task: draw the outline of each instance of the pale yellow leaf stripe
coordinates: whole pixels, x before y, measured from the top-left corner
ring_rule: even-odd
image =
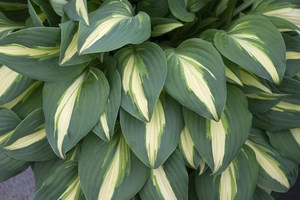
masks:
[[[171,31],[184,25],[182,24],[178,22],[179,23],[173,23],[165,24],[157,25],[152,28],[153,29],[152,32],[152,36],[158,36]]]
[[[4,143],[6,140],[7,139],[9,138],[14,131],[14,130],[11,131],[2,135],[0,135],[0,144]]]
[[[37,58],[41,58],[46,56],[51,57],[55,57],[53,56],[59,55],[60,49],[59,47],[48,47],[36,46],[35,48],[31,48],[18,44],[13,43],[5,46],[1,46],[0,51],[0,53],[11,56],[15,56],[17,57],[19,56]]]
[[[300,59],[300,52],[296,52],[288,51],[286,53],[286,59],[289,60],[293,60]]]
[[[5,147],[4,148],[4,149],[9,150],[14,150],[24,148],[29,146],[37,142],[42,140],[42,139],[46,138],[46,133],[44,128],[43,128],[39,130],[38,131],[24,137],[20,138],[10,145]]]
[[[273,94],[263,93],[257,93],[253,94],[247,94],[245,95],[249,98],[255,99],[268,100],[277,100],[278,98],[286,96],[286,94],[277,94],[271,93]]]
[[[232,80],[236,83],[241,86],[243,86],[243,84],[239,78],[228,68],[226,66],[225,71],[226,77]]]
[[[78,34],[78,30],[74,35],[69,45],[66,50],[63,58],[60,64],[63,64],[71,59],[77,52],[77,44]]]
[[[281,18],[290,22],[294,24],[298,27],[300,28],[300,9],[294,8],[288,7],[290,8],[275,9],[277,10],[268,11],[263,13],[264,15],[276,17]]]
[[[86,39],[79,52],[81,53],[85,50],[89,48],[96,42],[99,40],[105,35],[115,26],[121,21],[127,18],[128,18],[128,16],[122,15],[111,15],[110,18],[100,23],[94,30]]]
[[[164,131],[164,129],[166,122],[164,111],[160,100],[158,100],[154,109],[154,112],[150,121],[151,122],[146,123],[146,147],[149,160],[151,167],[154,167],[159,149],[161,144],[161,138]]]
[[[210,133],[212,145],[212,153],[214,164],[214,166],[213,173],[217,172],[222,165],[223,164],[223,160],[225,153],[225,148],[227,129],[226,131],[227,124],[223,124],[223,123],[227,123],[227,121],[223,114],[222,119],[217,122],[213,120],[210,120]]]
[[[265,69],[269,74],[274,82],[279,84],[280,83],[280,79],[277,71],[276,68],[271,60],[266,53],[268,53],[263,51],[253,43],[252,43],[246,39],[251,39],[253,40],[260,41],[261,39],[254,35],[246,34],[230,34],[229,36],[233,38],[241,47],[247,51],[249,55],[259,62]]]
[[[98,196],[98,200],[111,199],[115,191],[115,187],[116,189],[122,181],[125,176],[126,173],[130,173],[128,171],[128,167],[130,160],[130,150],[126,143],[125,139],[121,136],[121,137],[117,145],[119,145],[117,147],[114,155],[109,166],[106,170],[106,172],[103,178],[103,180]]]
[[[83,74],[77,78],[69,87],[65,92],[58,103],[58,105],[54,118],[54,133],[52,134],[56,135],[57,139],[57,146],[59,153],[62,158],[64,158],[62,150],[63,142],[65,136],[67,135],[69,126],[71,121],[71,117],[73,112],[75,103],[81,88],[83,82],[85,77],[85,74]]]
[[[216,16],[218,16],[223,12],[225,11],[228,6],[228,4],[229,0],[221,0],[221,1],[217,7],[216,12]]]
[[[257,88],[267,93],[271,94],[272,92],[269,88],[262,84],[256,76],[251,73],[244,70],[245,69],[240,69],[240,73],[242,82],[243,84]]]
[[[78,199],[78,195],[80,194],[81,186],[80,187],[79,175],[68,187],[65,191],[58,199],[61,200],[71,200]]]
[[[296,128],[294,129],[290,129],[290,133],[291,133],[294,139],[300,147],[300,128]]]
[[[122,82],[125,93],[130,95],[132,100],[135,102],[140,112],[147,121],[149,121],[148,102],[148,101],[145,95],[140,75],[139,70],[135,56],[136,55],[132,55],[128,60],[126,65],[124,69],[123,79]]]
[[[103,130],[108,141],[112,140],[111,139],[109,132],[109,128],[107,120],[107,115],[106,110],[105,113],[104,111],[100,117],[100,122],[102,126]]]
[[[6,31],[9,30],[19,29],[24,28],[24,25],[16,26],[8,25],[10,26],[4,26],[0,27],[0,32]]]
[[[89,26],[89,22],[87,9],[85,5],[86,5],[85,2],[86,4],[86,0],[76,0],[75,6],[76,8],[76,12],[83,18],[85,23]]]
[[[245,144],[249,146],[255,152],[256,158],[258,162],[264,171],[268,174],[274,179],[278,181],[279,183],[287,188],[291,187],[290,186],[289,182],[286,176],[282,170],[281,169],[280,165],[275,159],[268,155],[268,153],[273,153],[269,151],[269,150],[262,146],[260,146],[248,140],[247,140]]]
[[[277,111],[283,112],[288,111],[296,112],[300,112],[300,105],[296,104],[288,103],[290,102],[281,101],[272,108],[270,109]]]
[[[190,166],[191,166],[195,169],[197,169],[197,166],[195,166],[194,159],[194,151],[195,147],[194,143],[186,126],[187,125],[185,125],[180,135],[180,143],[182,147],[183,151],[184,154],[186,159]]]
[[[234,200],[235,197],[237,193],[237,191],[236,176],[234,166],[232,162],[227,168],[221,175],[219,188],[220,196],[220,200]]]
[[[14,82],[16,81],[20,74],[14,71],[3,65],[0,68],[0,97],[6,93]]]
[[[205,169],[206,165],[206,161],[205,163],[204,159],[201,159],[199,166],[199,175],[200,175],[204,173],[206,168]]]
[[[159,192],[163,199],[169,200],[173,200],[177,199],[177,198],[170,183],[166,174],[162,166],[161,166],[156,169],[152,169],[151,174],[153,183],[157,190]]]
[[[203,102],[214,118],[215,120],[219,119],[214,102],[215,100],[207,83],[201,71],[203,69],[207,71],[210,75],[212,78],[216,79],[212,72],[200,63],[193,59],[189,57],[181,55],[177,55],[178,58],[181,64],[184,74],[185,80],[187,84],[188,89],[190,89],[196,95],[199,100]]]

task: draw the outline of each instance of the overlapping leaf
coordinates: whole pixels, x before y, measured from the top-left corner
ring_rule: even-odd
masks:
[[[214,47],[209,43],[200,39],[189,39],[185,41],[175,49],[169,49],[165,50],[168,66],[168,74],[165,85],[165,89],[169,94],[183,105],[197,113],[207,118],[215,120],[219,120],[225,104],[226,96],[226,86],[225,67],[221,57]]]
[[[116,69],[116,60],[111,57],[107,57],[104,62],[104,67],[105,65],[107,70],[106,75],[106,77],[109,83],[110,87],[110,93],[107,104],[104,111],[101,115],[99,121],[93,129],[93,132],[96,134],[101,138],[106,141],[110,141],[114,133],[114,132],[116,121],[119,111],[121,100],[121,80],[120,75]]]
[[[233,86],[227,86],[228,94],[225,109],[219,121],[210,120],[200,116],[188,109],[184,109],[184,116],[185,122],[196,148],[202,157],[212,170],[214,174],[217,174],[223,172],[237,155],[239,153],[242,146],[250,134],[250,130],[252,117],[251,113],[247,110],[247,101],[243,93],[237,88]]]
[[[290,160],[283,157],[269,144],[268,139],[265,133],[258,129],[251,129],[251,134],[249,138],[246,142],[247,147],[248,146],[255,152],[256,158],[260,166],[258,177],[257,184],[267,189],[274,191],[281,192],[285,192],[293,185],[296,180],[297,175],[298,171],[298,165]]]
[[[122,98],[121,105],[125,110],[138,119],[144,121],[150,121],[154,108],[155,104],[164,85],[167,74],[167,65],[165,56],[163,52],[159,46],[153,43],[147,42],[142,44],[131,46],[127,48],[123,48],[116,53],[115,57],[117,61],[117,68],[120,73],[122,81]]]
[[[251,72],[274,83],[279,84],[283,77],[286,66],[285,44],[280,33],[272,23],[263,16],[251,15],[246,15],[236,21],[236,22],[228,32],[220,30],[215,34],[214,43],[217,48],[225,57]]]
[[[19,73],[27,76],[31,78],[46,81],[65,81],[68,79],[74,78],[80,74],[85,66],[86,65],[78,65],[70,67],[65,67],[63,68],[58,65],[59,54],[60,50],[59,44],[60,42],[60,29],[52,27],[36,27],[21,30],[8,35],[0,39],[0,59],[2,63],[6,66]]]
[[[286,75],[291,77],[297,74],[300,70],[300,40],[295,37],[290,36],[286,34],[282,34],[283,37],[285,42],[286,48],[286,52],[287,66],[285,74]]]
[[[78,141],[82,139],[93,127],[98,121],[107,103],[109,92],[109,85],[103,73],[99,70],[95,68],[92,68],[85,72],[75,79],[68,82],[58,83],[46,83],[44,88],[43,97],[43,107],[45,116],[46,130],[47,137],[53,150],[59,157],[64,158],[67,151],[76,145]]]
[[[24,23],[16,22],[13,21],[9,19],[0,11],[0,38],[8,34],[17,29],[25,28],[24,27]]]
[[[79,160],[79,175],[82,188],[87,199],[96,199],[100,200],[105,199],[129,199],[135,195],[139,191],[146,181],[149,175],[150,170],[133,154],[122,135],[119,128],[109,143],[105,142],[95,135],[94,134],[90,134],[84,139]]]
[[[71,20],[75,21],[79,21],[83,23],[87,26],[89,26],[89,22],[87,6],[87,0],[70,0],[64,5],[63,9]]]
[[[52,150],[50,146],[46,137],[45,125],[44,116],[41,108],[40,108],[27,116],[15,129],[3,147],[6,153],[13,158],[24,161],[39,161],[48,160],[56,156]]]
[[[14,112],[9,109],[5,108],[0,108],[0,146],[3,146],[7,140],[11,135],[14,129],[18,126],[21,121],[21,120]]]
[[[137,9],[139,11],[143,11],[147,13],[151,18],[159,17],[163,17],[168,14],[169,11],[168,0],[159,0],[161,1],[153,0],[140,0],[139,2],[138,0]]]
[[[196,175],[196,179],[195,184],[196,189],[199,199],[209,199],[232,200],[251,199],[252,196],[256,188],[256,182],[259,168],[255,156],[254,152],[248,147],[244,146],[239,154],[221,174],[212,176],[210,170],[206,171],[202,176]]]
[[[153,114],[149,122],[143,122],[133,117],[125,111],[121,109],[120,116],[120,121],[124,136],[129,145],[132,150],[147,166],[155,169],[162,165],[165,161],[175,149],[178,143],[181,131],[183,127],[183,121],[181,112],[181,106],[169,96],[166,94],[162,94],[160,98],[156,103]]]
[[[183,26],[183,24],[173,19],[165,18],[151,18],[151,25],[152,27],[151,36],[154,37],[160,36],[169,32],[173,30],[182,26]]]
[[[148,200],[152,200],[154,199],[158,200],[173,199],[188,199],[188,175],[183,161],[180,153],[176,149],[174,152],[163,165],[155,169],[151,169],[150,175],[147,181],[139,193],[142,199]]]
[[[150,37],[151,30],[150,23],[150,17],[145,13],[141,11],[135,17],[132,5],[126,0],[121,1],[117,0],[110,0],[104,2],[99,9],[89,14],[90,27],[88,27],[80,22],[78,36],[78,43],[79,53],[83,54],[99,52],[105,52],[117,49],[129,43],[138,44],[144,41]]]

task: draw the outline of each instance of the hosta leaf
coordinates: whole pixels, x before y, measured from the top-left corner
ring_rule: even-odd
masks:
[[[248,147],[244,146],[238,155],[233,160],[227,168],[221,174],[212,176],[210,170],[206,171],[202,176],[196,175],[196,179],[195,183],[197,192],[199,199],[211,199],[230,200],[234,200],[251,199],[256,187],[256,183],[259,167],[255,158],[255,155],[252,150]]]
[[[298,1],[294,1],[270,0],[266,1],[260,0],[254,2],[254,4],[252,8],[251,13],[259,13],[264,15],[276,25],[279,29],[281,31],[295,30],[296,31],[300,34],[300,21],[299,17],[300,11],[300,6]]]
[[[139,193],[143,200],[151,200],[156,199],[154,200],[175,199],[188,199],[188,175],[182,158],[180,153],[176,149],[174,152],[163,165],[155,169],[151,169],[150,175],[147,181]]]
[[[29,16],[28,10],[28,6],[27,1],[25,2],[20,2],[6,1],[1,1],[0,4],[0,12],[2,12],[5,16],[11,20],[18,22],[25,22],[25,21]]]
[[[77,47],[78,43],[77,44],[78,38],[78,32],[76,23],[72,21],[68,21],[64,23],[62,23],[59,25],[61,29],[61,40],[60,53],[59,62],[62,66],[79,64],[84,63],[96,57],[96,55],[95,54],[91,54],[83,55],[79,56]]]
[[[48,199],[59,199],[66,200],[68,199],[81,200],[85,199],[83,193],[81,189],[78,173],[78,165],[76,161],[67,160],[59,166],[56,169],[45,181],[42,186],[34,195],[33,200]]]
[[[215,9],[215,15],[219,18],[217,24],[218,22],[218,28],[221,25],[226,25],[230,23],[232,18],[234,9],[235,9],[237,0],[220,0],[218,4]]]
[[[34,81],[27,89],[18,96],[11,101],[7,103],[0,106],[0,108],[7,108],[12,110],[21,118],[19,119],[23,119],[26,117],[32,112],[37,109],[42,107],[42,92],[44,84],[40,81]]]
[[[255,192],[254,192],[252,200],[274,200],[274,198],[269,194],[265,191],[259,187],[256,187]]]
[[[46,16],[47,20],[50,25],[50,26],[55,27],[59,25],[57,24],[59,24],[61,20],[60,16],[56,13],[51,5],[50,1],[38,0],[33,0],[36,4],[40,6]]]
[[[46,130],[47,137],[53,150],[59,157],[64,158],[67,151],[74,147],[78,141],[82,139],[93,127],[98,121],[101,114],[103,112],[108,99],[109,91],[109,85],[103,73],[99,69],[93,68],[85,72],[75,79],[67,82],[59,83],[46,83],[43,92],[43,107],[45,116]]]
[[[51,5],[54,10],[59,16],[63,16],[64,12],[63,9],[64,5],[69,1],[65,0],[50,0]]]
[[[299,127],[300,113],[300,105],[299,100],[300,96],[300,92],[298,88],[300,87],[300,82],[294,79],[287,77],[285,77],[280,85],[276,86],[278,90],[286,94],[291,94],[286,97],[269,110],[269,111],[255,115],[254,116],[253,126],[265,129],[269,131],[276,131],[290,129]]]
[[[87,26],[89,26],[89,20],[87,6],[87,0],[69,0],[65,5],[63,9],[71,20],[75,21],[79,21],[83,23]]]
[[[187,125],[185,125],[180,135],[180,140],[178,145],[179,147],[179,149],[187,165],[195,169],[198,169],[201,159],[202,159],[196,148],[194,143],[186,126]]]
[[[161,48],[157,45],[150,42],[145,43],[131,46],[127,48],[123,48],[116,53],[115,57],[117,61],[117,68],[120,73],[122,81],[122,97],[121,106],[128,112],[132,115],[140,120],[145,121],[150,121],[154,108],[155,104],[164,85],[167,74],[167,66],[166,59],[164,53]]]
[[[208,3],[209,3],[210,0],[178,0],[176,1],[172,0],[168,0],[169,8],[173,15],[182,21],[186,22],[190,22],[194,20],[195,16],[194,12],[196,12],[198,11]]]
[[[116,62],[114,58],[110,57],[109,57],[105,59],[104,64],[105,65],[107,70],[106,75],[106,77],[109,83],[110,87],[110,93],[106,107],[104,111],[101,115],[99,121],[93,129],[93,132],[99,136],[101,138],[106,141],[110,141],[114,133],[114,130],[116,121],[118,114],[121,101],[121,80],[120,75],[116,69]]]
[[[8,34],[17,29],[25,28],[24,27],[24,23],[16,22],[13,21],[9,19],[0,11],[0,39],[3,35],[4,36]]]
[[[252,73],[242,68],[240,68],[240,73],[241,81],[243,85],[244,86],[239,88],[244,91],[244,93],[248,94],[257,93],[265,93],[270,94],[272,93],[271,89],[267,83],[266,80],[258,77]]]
[[[140,0],[139,2],[138,0],[137,9],[139,11],[143,11],[147,13],[151,18],[159,17],[163,17],[167,15],[169,11],[168,0],[159,0],[161,1],[153,0]]]
[[[0,108],[0,146],[3,146],[7,140],[11,135],[14,129],[18,126],[21,121],[21,119],[12,111],[8,109],[4,108]]]
[[[18,160],[12,158],[6,154],[2,147],[0,147],[0,182],[2,182],[18,174],[23,171],[29,166],[29,162],[26,162]]]
[[[300,70],[300,40],[296,39],[296,37],[293,37],[286,34],[282,34],[283,37],[285,42],[286,48],[286,52],[287,66],[285,74],[286,75],[291,77],[297,74]]]
[[[35,27],[42,27],[44,26],[43,23],[46,19],[46,16],[44,12],[41,7],[36,4],[35,3],[33,0],[29,0],[28,3],[28,9],[30,16],[30,17],[26,22],[26,27],[30,27],[29,26],[29,24],[31,24],[30,26]]]
[[[129,199],[135,195],[139,191],[146,181],[149,175],[150,170],[132,153],[121,133],[119,128],[109,143],[105,142],[95,135],[94,134],[90,134],[84,139],[79,159],[79,171],[80,181],[82,185],[82,188],[87,199],[99,200],[106,199],[112,199],[116,200],[121,199]]]
[[[2,105],[11,101],[25,91],[33,81],[33,80],[14,71],[5,66],[0,64],[0,106],[2,103]]]
[[[243,82],[242,84],[241,79],[240,71],[238,65],[232,62],[226,58],[224,57],[222,57],[224,63],[226,68],[225,67],[225,72],[227,80],[227,82],[233,83],[238,85],[243,86]]]
[[[149,16],[145,13],[141,11],[135,17],[132,5],[126,0],[121,1],[117,0],[110,0],[103,3],[99,9],[89,14],[90,27],[88,27],[80,22],[79,26],[78,41],[79,54],[83,54],[99,52],[105,52],[117,49],[129,43],[138,44],[144,41],[150,37],[151,28],[150,25],[150,20]]]
[[[225,104],[226,96],[226,85],[225,68],[221,57],[214,47],[209,43],[200,39],[189,39],[185,41],[175,49],[169,49],[165,50],[168,66],[168,74],[165,85],[165,89],[169,94],[183,105],[201,115],[210,119],[219,120]]]
[[[235,23],[229,31],[220,30],[215,34],[214,43],[217,48],[224,56],[251,72],[274,83],[279,84],[283,77],[286,66],[285,65],[286,58],[285,53],[285,45],[280,33],[274,25],[268,20],[265,17],[256,15],[246,15],[239,19]]]
[[[70,67],[60,67],[58,64],[59,54],[60,50],[59,46],[60,40],[60,29],[52,27],[35,27],[21,30],[8,35],[0,39],[0,59],[3,64],[13,70],[19,73],[27,76],[31,78],[46,81],[65,81],[68,79],[74,78],[80,74],[85,66],[86,65],[78,65]]]
[[[157,168],[162,165],[165,161],[175,149],[178,143],[181,131],[183,127],[182,111],[180,105],[169,96],[166,94],[162,94],[160,98],[156,103],[152,117],[149,122],[143,122],[133,117],[125,111],[121,109],[120,116],[120,121],[124,136],[128,144],[134,153],[149,167],[153,168]]]
[[[39,161],[48,160],[56,156],[52,150],[50,146],[46,137],[45,124],[44,116],[41,108],[40,108],[27,116],[15,129],[12,134],[6,142],[4,146],[4,149],[7,154],[13,158],[20,160],[27,161]]]
[[[277,151],[269,144],[268,139],[265,133],[258,129],[251,129],[251,134],[249,138],[246,142],[247,147],[248,146],[255,152],[256,158],[260,166],[258,177],[257,184],[265,188],[273,191],[282,192],[286,192],[294,183],[296,181],[298,169],[298,165],[288,159],[281,156],[278,151]]]
[[[154,37],[160,36],[171,31],[175,29],[183,26],[184,25],[176,20],[167,18],[151,18],[151,25],[152,27],[151,36]]]
[[[252,117],[251,113],[247,110],[247,101],[243,93],[237,88],[233,86],[227,86],[228,91],[225,109],[219,121],[209,120],[185,108],[183,113],[186,125],[190,133],[196,148],[202,157],[212,170],[215,175],[225,170],[240,151],[240,149],[250,134],[250,130]]]
[[[271,145],[283,156],[290,159],[291,160],[298,164],[300,164],[300,155],[294,152],[300,152],[300,128],[294,128],[296,129],[291,129],[282,131],[274,132],[268,132],[267,130],[267,134],[270,140]]]

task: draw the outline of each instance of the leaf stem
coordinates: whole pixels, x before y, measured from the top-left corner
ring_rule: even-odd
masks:
[[[247,8],[254,3],[255,0],[248,0],[246,1],[236,8],[233,13],[233,18],[235,16]]]

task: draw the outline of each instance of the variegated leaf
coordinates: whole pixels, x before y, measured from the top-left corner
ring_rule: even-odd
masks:
[[[263,189],[257,186],[253,195],[253,196],[252,200],[274,200],[274,198],[267,192]]]
[[[183,122],[180,105],[169,96],[163,93],[156,103],[153,114],[149,122],[143,122],[133,117],[128,113],[126,111],[121,109],[120,116],[120,121],[124,136],[129,145],[132,150],[147,166],[155,169],[162,165],[165,161],[175,149],[178,143],[181,131],[183,127]]]
[[[300,164],[300,155],[294,152],[300,152],[300,128],[295,128],[293,129],[286,130],[275,132],[271,132],[267,131],[267,134],[270,140],[271,145],[283,156],[290,159],[291,160],[298,164]]]
[[[185,125],[180,135],[180,140],[178,145],[179,147],[179,149],[184,159],[187,164],[187,166],[191,167],[195,169],[198,169],[201,159],[202,159],[196,148],[194,143],[186,126],[187,125]]]
[[[182,21],[186,22],[190,22],[194,20],[195,18],[195,14],[193,13],[198,11],[211,1],[211,0],[206,1],[200,0],[178,0],[176,1],[172,0],[168,0],[168,2],[170,10],[174,16]]]
[[[113,0],[109,1],[105,1],[100,8],[93,12],[88,15],[90,22],[90,26],[88,27],[80,22],[78,36],[78,42],[79,54],[95,53],[101,52],[105,52],[117,49],[129,43],[134,44],[138,44],[144,41],[150,37],[151,30],[150,23],[150,17],[145,13],[141,11],[136,15],[134,15],[134,11],[131,4],[126,0],[121,1],[117,0]]]
[[[3,147],[6,153],[12,158],[24,161],[40,161],[52,159],[56,156],[52,150],[50,146],[46,137],[45,122],[43,112],[41,108],[40,108],[30,114],[16,127],[11,135]]]
[[[226,58],[224,57],[222,57],[223,61],[225,65],[225,72],[227,80],[227,82],[229,82],[238,85],[243,86],[241,79],[240,69],[239,69],[238,65],[232,62]]]
[[[70,200],[68,199],[77,200],[84,200],[85,198],[81,188],[80,182],[78,174],[78,163],[75,161],[67,160],[57,167],[53,173],[48,176],[41,187],[34,195],[33,200],[48,199],[53,199]]]
[[[73,78],[79,75],[85,67],[85,65],[77,65],[70,67],[62,67],[58,64],[60,49],[59,45],[61,32],[59,28],[51,27],[35,27],[21,30],[10,34],[0,39],[0,59],[3,64],[9,68],[19,73],[34,79],[51,82],[56,81],[65,81]]]
[[[204,117],[218,121],[224,108],[226,97],[226,86],[225,67],[221,57],[214,47],[209,43],[203,40],[194,38],[186,40],[175,49],[169,49],[165,50],[168,66],[168,73],[165,85],[165,89],[169,94],[183,105]]]
[[[202,157],[212,170],[214,174],[217,174],[223,172],[240,151],[241,147],[249,136],[252,118],[251,114],[246,107],[248,107],[246,98],[242,92],[237,88],[233,86],[227,86],[227,99],[225,109],[219,121],[209,120],[185,108],[183,113],[185,122],[196,148]]]
[[[110,87],[110,93],[106,107],[104,111],[101,115],[99,121],[93,129],[93,132],[99,136],[101,138],[106,141],[110,141],[114,133],[115,126],[119,111],[121,100],[121,80],[120,75],[116,69],[116,61],[113,57],[109,57],[105,59],[104,63],[103,63],[107,70],[106,75],[106,77],[109,83]]]
[[[64,158],[67,151],[76,145],[78,141],[82,139],[95,125],[98,121],[102,112],[103,112],[108,99],[109,91],[109,85],[103,73],[99,69],[91,68],[90,70],[85,72],[75,79],[67,82],[59,83],[46,83],[44,88],[43,97],[43,107],[45,116],[46,130],[46,135],[53,150],[59,157]]]
[[[289,129],[298,128],[299,127],[300,113],[300,105],[299,101],[300,95],[300,90],[298,89],[300,86],[300,81],[288,77],[284,77],[284,78],[280,85],[276,86],[277,89],[282,92],[289,95],[287,96],[266,112],[255,115],[254,114],[253,123],[254,126],[260,128],[270,131],[277,131]]]
[[[283,38],[285,42],[286,48],[286,52],[287,66],[285,74],[286,75],[290,77],[291,77],[295,75],[299,72],[300,72],[300,40],[287,34],[282,33]]]
[[[1,149],[7,140],[11,135],[14,130],[19,124],[21,121],[21,120],[14,112],[9,109],[5,108],[0,108],[0,143]]]
[[[184,25],[176,20],[167,18],[151,18],[151,25],[152,27],[151,36],[154,37],[160,36],[166,33],[173,31],[175,29],[183,26]]]
[[[230,200],[234,200],[251,199],[252,196],[256,188],[256,182],[258,174],[259,167],[254,154],[252,150],[248,147],[244,146],[241,151],[237,156],[224,171],[220,174],[212,176],[210,170],[206,171],[203,175],[196,175],[196,179],[195,184],[196,189],[199,199],[209,199]]]
[[[274,25],[268,20],[265,17],[256,15],[246,15],[236,21],[229,31],[219,30],[214,37],[214,43],[216,47],[221,53],[225,57],[251,72],[276,84],[280,83],[283,77],[286,66],[285,44],[280,33]]]
[[[231,22],[232,18],[234,15],[234,10],[236,7],[237,0],[220,0],[218,4],[215,9],[215,15],[220,19],[218,19],[216,27],[224,26],[229,24]]]
[[[54,10],[59,16],[63,16],[64,12],[63,9],[64,5],[69,1],[65,0],[50,0],[51,5]]]
[[[300,33],[300,21],[299,17],[300,13],[300,5],[298,1],[296,0],[287,1],[277,0],[270,0],[266,1],[262,0],[257,0],[259,1],[255,1],[254,5],[252,6],[251,13],[257,13],[262,14],[268,18],[268,19],[274,23],[281,32],[290,31],[294,31],[298,32],[299,35]]]
[[[147,181],[143,187],[140,191],[139,194],[143,200],[151,200],[156,199],[154,200],[177,199],[188,199],[188,175],[182,158],[180,153],[176,149],[174,152],[163,165],[155,169],[151,169],[150,175]]]
[[[139,11],[143,11],[147,13],[151,18],[159,17],[163,17],[167,15],[169,11],[168,0],[159,0],[161,1],[153,0],[139,0],[137,6],[137,10]]]
[[[28,27],[44,27],[43,23],[46,19],[46,16],[44,12],[40,6],[36,4],[34,0],[28,0],[28,9],[30,16],[31,17],[27,20],[26,25]]]
[[[70,0],[64,5],[63,9],[70,19],[74,21],[79,21],[83,23],[87,26],[89,26],[89,20],[87,6],[87,0]]]
[[[59,25],[61,29],[61,40],[60,51],[59,64],[63,66],[72,65],[84,63],[91,60],[97,56],[94,54],[80,55],[79,57],[78,52],[78,47],[77,49],[78,41],[78,32],[76,23],[71,20],[66,22]]]
[[[139,191],[146,181],[149,175],[150,170],[132,153],[124,138],[123,137],[120,129],[118,129],[111,141],[109,143],[105,142],[95,135],[94,134],[90,134],[85,138],[83,142],[79,159],[79,175],[82,188],[87,199],[99,200],[108,199],[130,199]]]
[[[13,21],[9,19],[1,12],[0,13],[0,38],[8,34],[17,29],[19,29],[24,28],[25,24],[24,23],[16,22]]]
[[[5,66],[0,64],[0,105],[2,105],[11,101],[22,93],[32,84],[33,80],[14,71]]]
[[[250,137],[245,144],[251,148],[255,152],[256,158],[260,166],[259,174],[258,177],[257,184],[265,188],[273,191],[282,192],[286,192],[293,185],[296,180],[297,175],[298,171],[298,165],[290,160],[283,157],[269,144],[268,139],[264,131],[257,129],[252,128]]]
[[[25,20],[29,17],[28,9],[28,5],[27,2],[23,2],[17,1],[19,2],[9,1],[1,1],[0,4],[0,9],[3,14],[9,19],[16,22],[24,22],[25,24]]]
[[[121,105],[125,110],[138,119],[144,121],[149,121],[151,118],[155,104],[164,85],[167,74],[167,62],[164,53],[160,47],[154,43],[148,42],[137,45],[133,45],[127,48],[123,48],[116,53],[115,57],[117,61],[117,68],[120,73],[122,81],[122,98]]]

